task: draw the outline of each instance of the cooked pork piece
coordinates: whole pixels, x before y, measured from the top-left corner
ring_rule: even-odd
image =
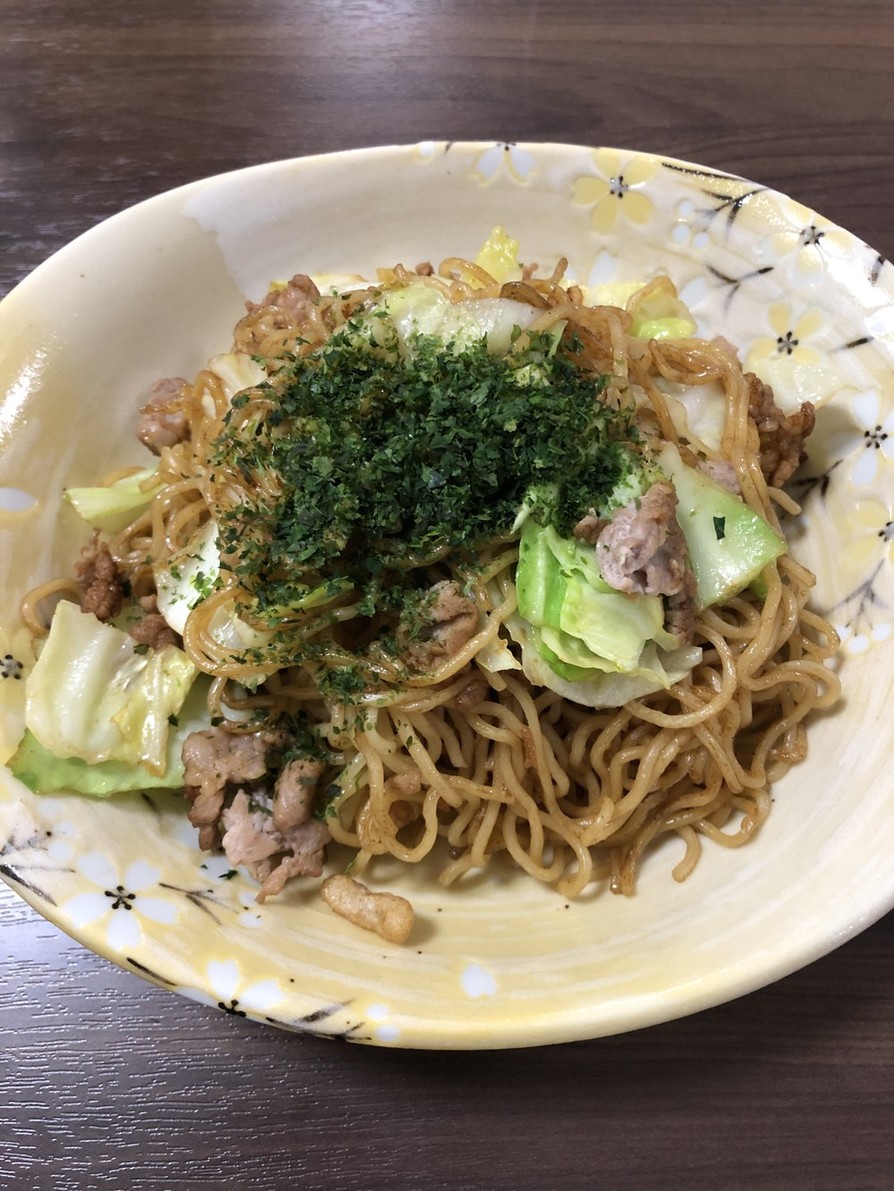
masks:
[[[187,383],[183,377],[172,377],[158,380],[153,387],[150,399],[141,409],[137,429],[137,437],[153,454],[160,455],[163,448],[173,446],[189,437],[189,419],[178,403],[183,387]]]
[[[122,609],[125,589],[124,579],[115,562],[106,543],[100,541],[98,531],[94,530],[89,542],[82,548],[74,569],[76,578],[83,588],[81,603],[82,611],[95,614],[100,621],[107,622],[116,616]]]
[[[757,426],[760,442],[760,457],[761,469],[770,486],[781,487],[792,476],[806,456],[805,440],[813,430],[815,422],[815,407],[809,402],[803,402],[796,412],[786,415],[776,404],[772,389],[752,373],[746,373],[749,386],[749,414]]]
[[[402,622],[397,631],[398,646],[408,665],[417,672],[425,673],[435,669],[440,662],[456,654],[479,630],[479,613],[474,601],[463,595],[458,582],[446,580],[433,585],[430,592],[431,600],[424,605],[419,614],[419,622],[412,625]]]

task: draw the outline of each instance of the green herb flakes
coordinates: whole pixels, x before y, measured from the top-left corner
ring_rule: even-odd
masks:
[[[282,369],[271,383],[262,386],[264,401],[242,413],[235,409],[215,447],[215,462],[241,475],[250,496],[220,517],[221,544],[244,588],[263,606],[277,609],[300,605],[301,596],[323,576],[346,579],[368,617],[382,607],[382,593],[406,573],[450,551],[466,552],[511,537],[520,508],[567,536],[587,509],[604,501],[639,458],[630,418],[600,401],[606,378],[582,371],[545,336],[533,336],[527,347],[502,358],[489,354],[485,339],[462,348],[416,334],[407,352],[400,351],[388,325],[355,319],[317,350]],[[352,680],[343,674],[326,680],[333,687],[350,687]]]

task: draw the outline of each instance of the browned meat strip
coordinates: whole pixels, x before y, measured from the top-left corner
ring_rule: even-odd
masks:
[[[730,357],[734,361],[738,362],[738,349],[727,339],[721,335],[713,337],[710,341],[713,345]]]
[[[224,829],[223,846],[229,861],[234,865],[241,864],[251,867],[282,850],[282,836],[274,829],[270,809],[260,804],[260,796],[254,803],[245,790],[240,789],[229,806],[222,811],[221,820]]]
[[[156,455],[160,455],[163,448],[173,446],[189,437],[189,421],[187,415],[178,405],[183,386],[188,383],[181,377],[159,379],[153,386],[149,402],[141,408],[137,430],[137,438]]]
[[[652,485],[639,501],[633,501],[615,511],[609,524],[599,535],[596,545],[597,562],[606,581],[617,590],[629,593],[672,596],[682,592],[686,584],[686,574],[691,572],[685,539],[676,517],[677,496],[674,487],[664,480]]]
[[[681,591],[665,598],[665,629],[676,636],[681,645],[689,645],[693,642],[696,619],[696,587],[695,576],[691,569],[687,569]]]
[[[94,531],[88,543],[81,549],[80,556],[75,565],[75,576],[84,588],[81,604],[82,610],[96,615],[99,620],[105,622],[115,617],[121,611],[124,595],[124,580],[106,544],[100,541],[98,531]]]
[[[190,734],[182,746],[186,785],[204,789],[214,786],[258,780],[265,774],[268,742],[260,733],[232,733],[221,727]]]
[[[291,876],[321,876],[325,847],[331,836],[324,823],[309,819],[283,831],[277,830],[270,810],[257,800],[253,802],[245,790],[239,790],[230,806],[223,810],[221,820],[224,830],[222,845],[229,861],[235,865],[245,865],[252,876],[262,884],[257,900],[262,903],[267,897],[280,892]]]
[[[271,334],[294,332],[299,335],[317,340],[323,331],[322,314],[316,310],[321,297],[315,283],[305,274],[295,274],[284,287],[271,289],[260,303],[246,302],[246,315],[235,327],[234,339],[237,349],[251,354],[270,351],[269,341]]]
[[[479,626],[479,612],[474,602],[462,594],[459,584],[452,580],[445,580],[434,585],[430,592],[431,601],[421,610],[421,623],[411,626],[402,622],[397,631],[397,640],[401,652],[408,665],[418,672],[431,671],[442,661],[456,654],[477,633]]]
[[[815,422],[815,407],[809,402],[802,403],[798,411],[786,416],[776,404],[772,389],[751,372],[745,376],[749,386],[749,415],[756,424],[760,442],[760,460],[762,472],[771,486],[780,487],[792,476],[806,456],[804,442],[813,430]]]
[[[258,902],[280,891],[292,876],[321,875],[325,848],[331,836],[326,826],[312,817],[319,780],[326,766],[321,762],[295,759],[285,765],[275,783],[272,795],[257,783],[269,776],[270,759],[285,744],[284,734],[275,731],[247,734],[232,733],[220,728],[190,734],[183,747],[187,799],[191,802],[189,820],[200,829],[199,846],[209,850],[221,845],[232,865],[245,865],[252,876],[261,883]]]
[[[298,876],[318,876],[322,874],[326,846],[331,838],[328,828],[322,823],[315,820],[310,820],[289,832],[288,845],[292,850],[290,854],[286,854],[266,876],[262,878],[259,871],[257,879],[263,880],[256,900],[262,904],[268,897],[279,894],[291,878]]]
[[[222,812],[228,784],[255,781],[264,776],[267,768],[267,742],[260,734],[232,734],[221,727],[190,734],[183,743],[182,755],[185,771],[185,794],[190,804],[189,821],[200,829],[199,843],[201,848],[210,850],[220,844],[220,835],[217,824]]]
[[[480,705],[487,697],[489,690],[489,685],[483,675],[479,673],[470,676],[464,687],[451,699],[451,705],[461,711],[471,710]]]
[[[275,783],[272,816],[273,827],[280,831],[286,831],[308,820],[312,814],[318,791],[318,782],[326,767],[323,763],[309,760],[293,760],[284,767]]]

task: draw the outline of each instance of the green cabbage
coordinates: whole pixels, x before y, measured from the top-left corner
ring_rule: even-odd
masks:
[[[80,610],[75,604],[63,600],[56,608],[47,639],[26,684],[25,727],[42,746],[58,758],[77,758],[91,765],[114,760],[129,766],[142,765],[159,777],[166,775],[171,719],[176,719],[197,676],[197,668],[183,651],[172,645],[158,651],[143,651],[128,634]]]
[[[582,287],[587,303],[598,305],[613,305],[630,310],[633,317],[630,332],[635,337],[645,339],[688,338],[696,332],[697,325],[685,304],[680,300],[672,283],[666,278],[659,278],[653,285],[649,294],[639,302],[633,299],[646,287],[644,282],[618,282]]]
[[[522,278],[523,272],[518,259],[519,241],[511,238],[501,226],[495,226],[477,254],[475,262],[487,272],[497,281],[501,283]]]
[[[686,540],[691,565],[696,581],[696,601],[699,609],[721,602],[743,590],[757,580],[764,568],[788,550],[786,542],[764,518],[750,508],[741,498],[714,482],[703,472],[684,464],[676,447],[668,443],[659,457],[659,464],[674,485],[678,497],[677,518]]]
[[[387,312],[403,348],[408,350],[414,335],[431,336],[446,344],[452,343],[460,350],[486,337],[489,353],[499,356],[506,355],[519,329],[527,328],[541,313],[536,307],[510,299],[496,298],[472,298],[454,303],[439,290],[419,281],[390,291],[377,309]],[[381,333],[380,327],[370,320],[372,331]]]
[[[252,356],[244,352],[229,352],[214,356],[209,362],[208,367],[221,381],[227,398],[231,400],[238,393],[258,385],[267,380],[267,372]],[[213,405],[206,408],[209,415],[214,413]]]
[[[636,696],[667,687],[683,676],[700,657],[699,649],[679,649],[676,637],[664,629],[664,603],[659,596],[630,597],[610,588],[599,571],[592,546],[559,536],[553,528],[539,526],[529,517],[522,529],[516,578],[519,616],[506,622],[510,634],[522,647],[522,667],[531,681],[557,691],[578,702],[595,706],[614,706]]]
[[[220,575],[220,557],[217,524],[209,520],[193,536],[182,550],[154,566],[153,571],[156,585],[158,610],[172,629],[182,635],[190,611],[213,591]]]
[[[677,638],[664,628],[665,610],[661,596],[627,595],[610,588],[599,571],[594,548],[586,543],[561,537],[553,528],[538,525],[527,508],[520,513],[521,533],[516,579],[519,615],[506,621],[511,636],[522,648],[522,667],[529,679],[578,702],[594,706],[613,706],[657,689],[665,689],[684,676],[701,657],[698,648],[678,646]],[[662,473],[674,483],[678,498],[677,517],[684,534],[696,584],[696,607],[705,608],[758,583],[762,570],[787,549],[784,540],[767,521],[745,503],[697,469],[684,464],[677,449],[669,444],[658,458],[659,472],[631,477],[627,487],[644,489]]]
[[[81,517],[92,526],[104,532],[115,533],[129,523],[143,508],[147,507],[163,485],[157,477],[157,468],[149,468],[137,471],[108,485],[88,487],[72,487],[65,490],[64,496]]]
[[[537,686],[548,688],[578,704],[599,708],[620,707],[631,699],[638,698],[659,689],[665,689],[685,676],[701,658],[700,647],[686,646],[664,651],[650,642],[645,647],[636,670],[629,673],[593,668],[576,669],[549,657],[550,651],[537,640],[537,631],[520,617],[509,618],[507,626],[514,641],[521,646],[522,669],[529,681]]]
[[[207,692],[210,682],[201,674],[195,683],[168,736],[167,763],[162,774],[152,772],[143,764],[130,765],[116,760],[90,763],[78,757],[56,757],[28,730],[8,764],[12,774],[39,795],[64,791],[100,797],[106,797],[118,793],[156,788],[178,789],[184,784],[184,768],[181,755],[182,745],[189,733],[208,728]]]

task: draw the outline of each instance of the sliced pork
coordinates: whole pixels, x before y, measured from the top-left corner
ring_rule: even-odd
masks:
[[[597,562],[606,582],[617,590],[633,594],[661,595],[672,596],[682,592],[686,583],[686,574],[691,572],[685,539],[676,516],[677,498],[674,486],[664,480],[653,484],[642,497],[615,511],[609,524],[600,532],[596,544]]]
[[[434,584],[430,591],[429,599],[423,606],[414,623],[402,622],[397,631],[398,646],[407,664],[417,672],[425,673],[435,669],[439,663],[459,652],[475,636],[479,628],[479,613],[474,601],[463,595],[459,584],[451,579]]]
[[[241,788],[220,816],[223,829],[222,846],[231,864],[245,866],[253,878],[262,884],[257,900],[262,903],[267,897],[280,892],[288,880],[295,876],[318,876],[322,874],[325,848],[331,837],[327,827],[310,817],[310,807],[305,819],[283,830],[276,829],[272,807],[263,795],[251,796]]]
[[[199,830],[199,846],[209,851],[220,844],[219,820],[223,811],[228,785],[257,781],[267,772],[267,744],[260,734],[233,733],[219,727],[190,734],[183,743],[182,752],[185,774],[185,794],[191,804],[188,818]]]
[[[667,630],[675,634],[681,644],[691,643],[694,634],[696,585],[684,536],[676,516],[677,496],[674,487],[664,480],[652,485],[639,501],[634,501],[615,511],[610,522],[599,534],[596,544],[597,563],[607,583],[619,591],[634,594],[665,596]]]

